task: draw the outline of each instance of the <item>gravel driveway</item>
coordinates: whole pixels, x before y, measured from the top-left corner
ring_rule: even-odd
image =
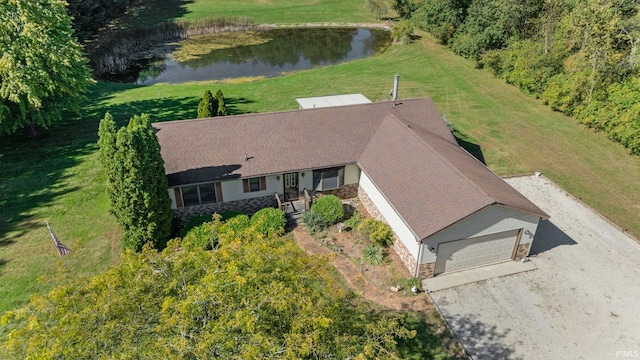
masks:
[[[531,252],[531,260],[537,266],[537,270],[492,279],[435,292],[431,295],[462,342],[474,359],[601,359],[640,358],[640,245],[634,240],[544,177],[527,176],[505,179],[514,187],[550,215],[550,219],[540,223]]]

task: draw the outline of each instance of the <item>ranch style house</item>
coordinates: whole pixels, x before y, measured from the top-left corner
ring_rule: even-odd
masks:
[[[283,202],[303,197],[304,191],[336,195],[342,198],[358,198],[371,215],[390,224],[397,238],[393,247],[414,277],[426,278],[449,272],[507,261],[518,261],[528,255],[540,219],[549,218],[545,213],[461,147],[429,97],[338,106],[318,107],[287,111],[154,123],[165,165],[174,212],[181,217],[235,210],[250,214],[264,207],[277,207],[276,193]]]

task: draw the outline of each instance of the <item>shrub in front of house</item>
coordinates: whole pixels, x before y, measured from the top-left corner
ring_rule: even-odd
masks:
[[[363,250],[363,260],[367,263],[374,265],[381,265],[385,259],[385,255],[383,249],[379,246],[372,244],[368,244]]]
[[[218,243],[218,233],[214,230],[210,223],[205,223],[194,227],[189,230],[182,240],[183,245],[188,248],[200,248],[204,250],[210,250],[214,248]]]
[[[265,208],[256,212],[250,219],[251,226],[255,227],[257,231],[265,236],[271,235],[280,235],[284,232],[284,228],[286,221],[285,213],[279,209],[271,208]]]
[[[221,215],[221,219],[222,221],[226,221],[237,216],[243,215],[247,216],[244,213],[236,211],[226,211],[219,214]]]
[[[329,226],[337,223],[343,219],[344,215],[344,209],[341,200],[337,196],[331,195],[320,197],[320,198],[314,202],[311,208],[311,212],[315,212],[324,220],[325,226]]]
[[[183,227],[180,232],[180,237],[183,238],[187,235],[190,230],[194,228],[203,224],[203,223],[212,221],[212,215],[197,215],[189,220]]]
[[[345,227],[345,229],[349,230],[353,230],[357,229],[358,225],[362,222],[363,218],[362,217],[358,211],[354,211],[348,219],[344,221]]]
[[[323,230],[326,226],[324,220],[319,213],[311,211],[306,211],[308,212],[303,213],[302,218],[301,218],[307,230],[310,234],[314,234],[318,232]]]
[[[365,238],[369,239],[372,243],[382,247],[387,247],[393,244],[393,233],[391,227],[387,224],[381,221],[372,218],[368,218],[361,222],[358,226],[358,230],[362,233]]]
[[[239,213],[225,221],[225,224],[228,229],[236,234],[248,228],[251,224],[249,217],[246,214]]]

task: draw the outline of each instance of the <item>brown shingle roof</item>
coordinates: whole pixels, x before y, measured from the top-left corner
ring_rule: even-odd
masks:
[[[368,104],[180,121],[155,123],[167,175],[171,186],[342,165],[357,162],[420,240],[491,204],[500,204],[542,217],[547,215],[474,158],[460,148],[430,99],[423,98],[391,102],[380,102]]]
[[[462,219],[490,205],[499,204],[541,217],[547,217],[545,213],[534,205],[485,166],[458,146],[427,131],[411,126],[389,114],[380,125],[358,162],[361,168],[384,195],[414,233],[418,239],[424,239]]]
[[[391,102],[381,102],[369,104],[233,116],[157,123],[153,124],[160,142],[167,175],[171,186],[240,177],[248,177],[290,171],[355,163],[386,114],[390,112],[403,119],[409,119],[417,125],[455,143],[455,139],[443,124],[441,118],[430,99],[413,99],[395,107]],[[245,162],[245,152],[250,159]]]

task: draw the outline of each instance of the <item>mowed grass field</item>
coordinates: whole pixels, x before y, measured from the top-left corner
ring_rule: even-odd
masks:
[[[473,63],[456,56],[438,44],[427,34],[420,33],[421,38],[409,45],[393,45],[384,54],[344,64],[289,74],[278,78],[145,86],[107,83],[99,83],[93,89],[80,117],[70,117],[55,125],[40,139],[26,139],[19,135],[3,137],[0,143],[0,313],[24,304],[31,293],[45,291],[51,287],[60,262],[69,272],[85,275],[95,274],[118,261],[120,233],[114,219],[108,212],[108,197],[104,190],[104,176],[97,157],[97,129],[100,118],[109,110],[123,125],[133,114],[147,112],[156,122],[195,118],[197,103],[205,90],[222,90],[233,113],[263,112],[298,108],[294,98],[349,93],[362,93],[373,101],[388,99],[394,74],[400,74],[400,98],[430,96],[441,112],[454,124],[459,136],[481,152],[488,166],[501,175],[516,175],[540,171],[612,221],[636,235],[640,234],[640,157],[630,156],[621,146],[578,124],[575,120],[551,111],[537,100],[525,96],[485,71],[475,69]],[[172,3],[170,16],[148,13],[157,7],[141,8],[138,15],[147,20],[158,18],[195,18],[213,15],[247,15],[255,18],[257,23],[306,23],[371,21],[372,17],[364,11],[364,1],[218,1],[196,0],[186,3],[167,0],[157,0]],[[57,256],[44,224],[48,219],[60,240],[72,249],[73,253],[61,259]]]
[[[248,16],[252,18],[255,24],[275,24],[300,25],[312,23],[354,23],[375,22],[375,16],[366,9],[366,0],[220,0],[193,0],[189,1],[177,0],[147,0],[141,6],[130,13],[122,23],[125,27],[150,25],[160,21],[173,20],[196,20],[204,18],[219,16]]]

